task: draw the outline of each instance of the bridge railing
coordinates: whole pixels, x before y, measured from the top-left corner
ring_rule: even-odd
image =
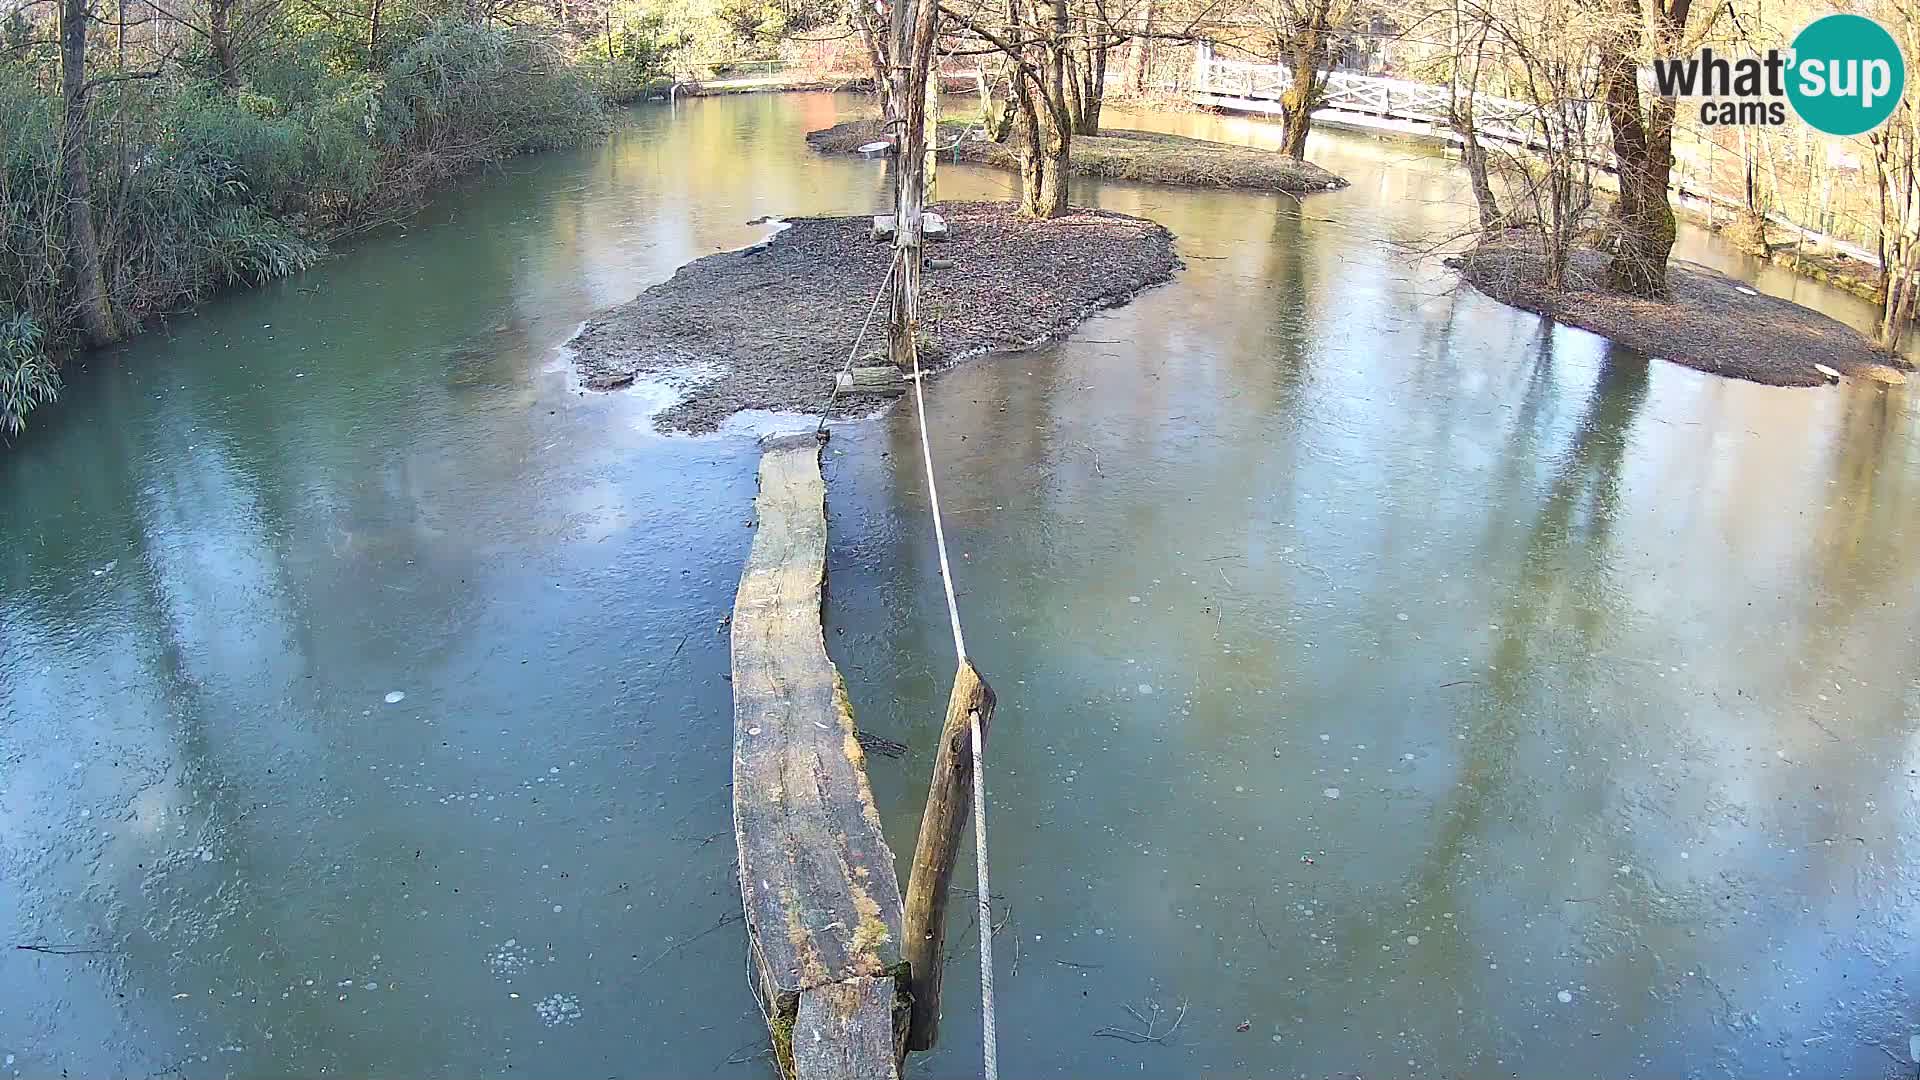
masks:
[[[1450,114],[1453,93],[1446,86],[1388,77],[1336,71],[1327,73],[1321,107],[1405,117],[1433,122],[1445,122]],[[1283,65],[1218,59],[1204,54],[1196,67],[1195,92],[1276,101],[1292,86],[1291,72]],[[1476,116],[1489,121],[1514,122],[1533,117],[1536,110],[1527,102],[1477,92],[1472,98]]]
[[[1472,99],[1475,129],[1479,136],[1527,151],[1547,150],[1548,143],[1585,148],[1592,166],[1611,173],[1610,138],[1600,107],[1575,107],[1563,115],[1520,100],[1476,92]],[[1319,109],[1348,114],[1357,122],[1374,126],[1363,117],[1392,121],[1397,129],[1428,127],[1436,135],[1450,137],[1451,92],[1447,86],[1335,70],[1327,74]],[[1276,103],[1292,85],[1291,72],[1282,65],[1214,58],[1209,43],[1197,44],[1191,90],[1211,104],[1233,106],[1223,99],[1239,99],[1251,103]],[[1862,247],[1799,225],[1777,210],[1766,216],[1776,226],[1865,263],[1877,266],[1878,256]],[[1684,175],[1676,174],[1672,186],[1680,199],[1693,199],[1739,212],[1743,207],[1738,200],[1687,184]],[[1275,109],[1261,105],[1253,111],[1271,112]],[[1562,135],[1556,140],[1545,138],[1550,131]]]

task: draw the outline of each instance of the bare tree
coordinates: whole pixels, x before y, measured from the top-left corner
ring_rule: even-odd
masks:
[[[1874,160],[1879,210],[1878,228],[1883,287],[1882,311],[1877,330],[1877,341],[1884,349],[1898,349],[1920,305],[1920,108],[1916,108],[1914,83],[1910,77],[1901,99],[1887,123],[1868,137]],[[1890,28],[1908,56],[1920,55],[1920,4],[1912,0],[1883,0],[1882,24]]]
[[[1513,85],[1511,92],[1529,108],[1522,125],[1529,135],[1529,163],[1510,171],[1520,188],[1511,198],[1510,222],[1526,225],[1538,235],[1545,259],[1544,286],[1555,292],[1564,286],[1566,265],[1592,205],[1594,161],[1600,156],[1604,135],[1592,112],[1601,76],[1592,60],[1599,42],[1614,29],[1605,13],[1580,0],[1463,0],[1466,12],[1499,41]]]
[[[1070,182],[1068,171],[1074,123],[1068,100],[1068,55],[1073,21],[1066,0],[1005,0],[1003,9],[988,8],[987,0],[955,1],[941,4],[941,10],[958,26],[998,51],[1006,58],[1016,121],[1014,125],[1020,162],[1020,212],[1029,217],[1050,218],[1064,216],[1069,210]]]
[[[1462,0],[1452,0],[1449,114],[1450,126],[1461,140],[1463,160],[1475,199],[1481,233],[1490,235],[1502,227],[1504,219],[1491,183],[1487,148],[1480,138],[1474,106],[1486,57],[1485,46],[1491,31],[1491,21],[1484,8],[1471,8]]]

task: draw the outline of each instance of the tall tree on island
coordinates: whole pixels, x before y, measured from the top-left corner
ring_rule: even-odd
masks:
[[[1016,110],[1016,144],[1020,165],[1020,212],[1025,216],[1044,219],[1062,217],[1069,211],[1070,185],[1068,170],[1075,119],[1068,100],[1068,52],[1072,45],[1073,23],[1066,0],[1005,0],[1005,8],[995,11],[983,0],[952,0],[939,8],[955,23],[1006,56],[1012,100]]]
[[[1303,159],[1312,124],[1312,112],[1321,104],[1327,71],[1331,68],[1336,44],[1341,36],[1349,31],[1358,7],[1358,0],[1251,0],[1228,23],[1241,29],[1230,33],[1226,46],[1279,65],[1287,72],[1287,83],[1278,101],[1282,126],[1282,153]]]
[[[1610,287],[1633,296],[1656,297],[1665,295],[1667,264],[1676,235],[1676,220],[1667,196],[1674,159],[1673,145],[1676,99],[1641,89],[1638,74],[1641,65],[1655,58],[1677,57],[1699,47],[1724,5],[1707,5],[1702,15],[1691,0],[1608,0],[1617,16],[1600,49],[1598,60],[1601,88],[1616,161],[1619,195],[1615,211],[1616,239],[1608,273]]]
[[[1335,29],[1344,27],[1353,14],[1354,0],[1282,0],[1275,6],[1281,35],[1277,48],[1278,58],[1288,71],[1289,83],[1280,100],[1283,129],[1282,152],[1292,157],[1304,159],[1314,109],[1318,106],[1324,87],[1323,73],[1329,66]]]

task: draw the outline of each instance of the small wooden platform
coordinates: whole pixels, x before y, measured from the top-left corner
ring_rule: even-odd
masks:
[[[945,239],[948,234],[948,226],[943,217],[934,211],[925,211],[922,215],[922,236],[928,240]],[[872,236],[876,240],[884,240],[893,238],[896,227],[896,215],[886,214],[873,216]]]
[[[890,363],[882,363],[864,366],[856,366],[836,375],[835,385],[841,393],[862,392],[890,395],[904,394],[906,387],[906,382],[899,368]]]
[[[844,684],[824,648],[820,611],[826,556],[825,497],[818,438],[809,433],[767,439],[760,465],[756,533],[736,597],[731,625],[734,714],[733,802],[740,882],[752,963],[782,1074],[802,1079],[897,1079],[908,1019],[901,955],[902,900],[892,854],[883,836]]]

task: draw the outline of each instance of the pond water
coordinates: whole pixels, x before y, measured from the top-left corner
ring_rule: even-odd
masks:
[[[1435,153],[1408,144],[1322,133],[1311,154],[1354,186],[1307,199],[1086,184],[1079,198],[1167,223],[1188,263],[1174,283],[1086,324],[1070,343],[968,364],[930,387],[931,424],[970,647],[1001,693],[989,756],[1002,1068],[1010,1075],[1552,1074],[1902,1076],[1915,1009],[1920,767],[1920,414],[1903,391],[1764,389],[1649,360],[1460,290],[1414,247],[1460,220],[1465,189]],[[298,280],[227,298],[98,360],[0,466],[0,970],[0,1076],[767,1076],[731,874],[726,616],[750,534],[755,424],[694,440],[651,432],[658,392],[580,396],[559,347],[581,321],[700,256],[765,236],[761,215],[870,212],[886,190],[879,164],[809,155],[799,136],[859,109],[855,98],[802,95],[707,99],[642,110],[604,147],[519,161]],[[895,852],[909,855],[951,657],[910,413],[839,426],[829,449],[830,639],[865,727],[913,746],[871,766]],[[942,1048],[912,1071],[964,1076],[978,1069],[978,990],[970,958],[951,968]],[[1273,132],[1250,120],[1115,118],[1256,143]],[[945,197],[1001,197],[1010,176],[945,167]],[[1764,273],[1754,280],[1854,320],[1852,298]],[[1681,254],[1741,269],[1711,238],[1688,234]],[[1136,1045],[1131,1007],[1171,1036]]]

